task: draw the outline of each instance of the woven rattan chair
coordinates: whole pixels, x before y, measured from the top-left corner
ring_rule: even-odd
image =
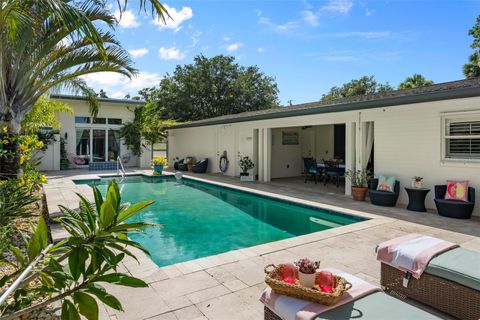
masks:
[[[378,179],[372,179],[369,185],[369,197],[372,204],[382,206],[388,206],[392,207],[396,206],[400,191],[400,182],[397,180],[394,187],[394,192],[379,190],[377,190],[378,183]]]
[[[456,200],[445,199],[447,187],[446,185],[435,185],[435,197],[434,201],[436,205],[437,209],[439,215],[452,218],[463,219],[469,219],[471,216],[474,208],[475,202],[475,189],[471,187],[468,188],[468,202]]]

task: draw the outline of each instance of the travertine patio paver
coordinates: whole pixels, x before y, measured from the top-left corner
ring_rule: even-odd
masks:
[[[144,289],[135,289],[126,287],[108,286],[109,290],[119,298],[124,305],[125,313],[119,312],[107,307],[100,314],[101,319],[135,320],[140,319],[172,320],[213,319],[263,319],[263,308],[258,298],[265,285],[263,268],[270,263],[276,264],[301,258],[307,256],[321,260],[322,267],[336,267],[356,275],[374,284],[378,284],[380,276],[380,264],[376,261],[374,249],[378,243],[391,238],[413,232],[421,233],[456,242],[467,248],[480,251],[480,221],[477,217],[469,221],[456,220],[440,217],[431,213],[413,213],[400,208],[385,208],[372,206],[367,203],[356,203],[341,195],[320,195],[302,190],[288,189],[275,184],[241,184],[228,177],[202,176],[202,178],[264,192],[273,192],[285,197],[294,197],[310,204],[314,203],[331,208],[342,207],[342,211],[355,214],[359,209],[361,214],[373,219],[342,227],[266,244],[159,268],[141,251],[133,249],[140,263],[128,257],[119,269],[144,279],[150,286]],[[84,185],[74,185],[72,178],[95,177],[87,172],[72,172],[70,177],[58,177],[51,180],[46,187],[49,210],[60,204],[66,204],[73,207],[73,191],[91,196],[91,189]],[[134,170],[138,173],[146,173],[146,170]]]

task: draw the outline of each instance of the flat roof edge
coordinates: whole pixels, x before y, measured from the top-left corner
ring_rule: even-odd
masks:
[[[445,90],[420,94],[370,100],[360,101],[322,106],[295,110],[288,110],[257,115],[246,116],[242,117],[227,119],[215,119],[205,121],[198,123],[194,122],[173,126],[166,129],[170,130],[215,125],[253,121],[265,120],[307,115],[340,112],[386,107],[390,107],[408,104],[429,102],[465,98],[480,96],[480,87],[468,87],[466,88],[458,88],[450,90]]]
[[[140,105],[144,105],[145,103],[144,101],[134,100],[121,99],[107,98],[100,98],[99,96],[98,101],[101,102],[112,103],[117,104],[121,104]],[[67,95],[59,94],[51,94],[50,97],[52,99],[74,100],[81,101],[86,101],[87,99],[86,97],[82,96]]]

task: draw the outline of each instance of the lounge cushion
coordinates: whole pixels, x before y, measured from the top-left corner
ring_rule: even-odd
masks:
[[[480,252],[478,252],[462,248],[456,248],[441,254],[431,260],[425,272],[446,279],[450,280],[476,290],[480,291]]]
[[[386,294],[381,292],[376,292],[358,300],[344,305],[321,314],[313,319],[318,320],[322,319],[327,320],[347,320],[351,319],[370,320],[386,319],[391,320],[420,319],[424,320],[437,319],[442,319],[429,313],[404,302]]]

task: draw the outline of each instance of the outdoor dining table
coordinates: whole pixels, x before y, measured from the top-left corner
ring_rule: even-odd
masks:
[[[317,168],[324,168],[326,167],[325,163],[317,163]],[[339,168],[345,169],[346,167],[344,163],[342,163],[338,165],[338,169]]]

